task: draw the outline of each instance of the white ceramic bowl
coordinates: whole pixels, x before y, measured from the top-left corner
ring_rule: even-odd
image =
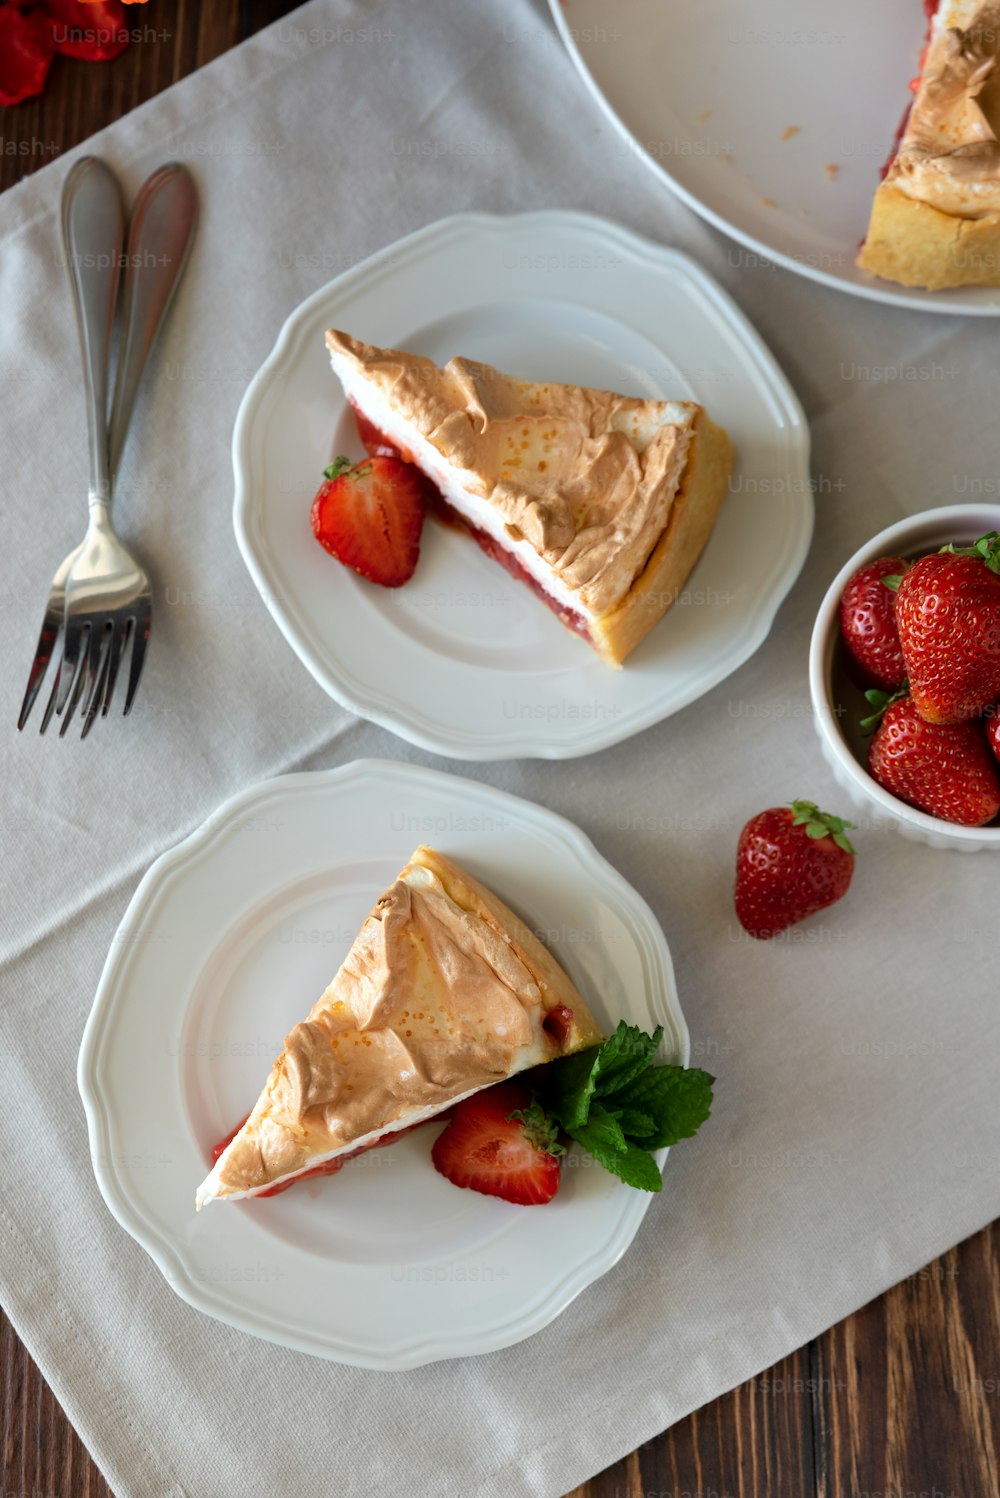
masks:
[[[832,581],[818,612],[811,638],[809,672],[814,719],[825,759],[842,788],[871,824],[892,825],[905,836],[937,848],[970,851],[990,849],[1000,852],[1000,825],[967,827],[944,821],[906,805],[881,787],[867,772],[867,742],[857,725],[869,710],[862,691],[849,677],[839,627],[839,606],[844,587],[852,574],[865,564],[882,556],[916,557],[951,542],[969,543],[991,530],[1000,529],[1000,504],[944,506],[914,515],[880,532],[855,553]]]

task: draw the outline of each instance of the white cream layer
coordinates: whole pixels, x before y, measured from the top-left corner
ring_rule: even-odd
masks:
[[[299,1170],[267,1182],[258,1188],[220,1193],[218,1189],[219,1178],[235,1140],[230,1143],[196,1193],[196,1211],[223,1194],[227,1201],[252,1197],[273,1190],[276,1186],[292,1181],[341,1155],[361,1149],[388,1135],[429,1119],[482,1089],[474,1088],[437,1104],[413,1110],[399,1119],[324,1154],[315,1156],[308,1165]]]
[[[390,441],[411,453],[417,465],[438,487],[446,501],[464,518],[493,539],[506,551],[514,556],[527,574],[562,607],[572,611],[589,621],[598,616],[583,602],[577,591],[569,588],[526,539],[514,540],[508,535],[503,515],[477,492],[481,486],[479,477],[474,471],[457,468],[443,459],[435,447],[412,424],[399,414],[385,397],[352,363],[334,353],[330,360],[347,396]],[[665,403],[661,425],[690,426],[693,414],[681,403]],[[648,442],[632,444],[640,454]]]

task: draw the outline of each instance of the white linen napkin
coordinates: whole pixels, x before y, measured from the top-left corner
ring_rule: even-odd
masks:
[[[753,1375],[992,1218],[1000,1208],[999,1029],[995,975],[996,861],[915,847],[877,825],[859,828],[856,888],[829,916],[767,945],[743,937],[730,904],[738,826],[755,810],[805,794],[837,811],[843,803],[820,758],[807,703],[806,650],[812,616],[831,575],[867,536],[905,513],[963,497],[963,485],[991,478],[993,324],[884,309],[744,258],[667,193],[613,134],[564,55],[540,0],[471,7],[462,0],[316,0],[88,141],[134,187],[163,159],[186,159],[199,177],[204,216],[188,275],[136,413],[117,501],[122,528],[154,568],[158,588],[153,643],[132,720],[102,723],[85,744],[13,729],[49,578],[84,524],[85,435],[75,331],[58,250],[57,203],[69,158],[46,167],[0,199],[0,347],[5,417],[0,435],[6,519],[0,623],[6,730],[0,737],[5,800],[1,1033],[8,1103],[0,1162],[0,1299],[119,1498],[198,1498],[408,1491],[437,1498],[557,1496],[699,1405]],[[230,434],[239,398],[294,305],[337,272],[422,223],[465,208],[512,211],[551,205],[593,210],[696,255],[732,292],[784,364],[813,422],[818,524],[812,556],[765,645],[747,666],[684,713],[617,748],[583,760],[450,767],[544,803],[578,822],[651,903],[669,936],[697,1060],[718,1075],[716,1114],[698,1139],[679,1148],[630,1253],[546,1331],[504,1352],[400,1375],[365,1373],[286,1352],[209,1320],[182,1303],[105,1208],[93,1177],[75,1075],[77,1047],[106,950],[141,872],[236,789],[283,770],[329,766],[364,753],[441,764],[332,704],[291,654],[252,587],[231,534]],[[927,368],[927,379],[879,380],[872,368]]]

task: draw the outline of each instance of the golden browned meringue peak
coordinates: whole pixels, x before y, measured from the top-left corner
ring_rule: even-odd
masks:
[[[693,422],[701,408],[693,402],[659,402],[574,385],[533,383],[509,376],[488,365],[456,356],[442,369],[425,357],[367,344],[333,329],[325,335],[335,366],[342,360],[359,373],[431,444],[446,464],[461,472],[465,487],[501,512],[511,541],[526,540],[578,602],[582,612],[601,617],[621,603],[662,535],[685,468]]]
[[[304,1020],[291,1031],[250,1116],[196,1194],[198,1208],[214,1198],[251,1195],[448,1106],[453,1100],[539,1063],[598,1043],[602,1035],[581,995],[542,943],[499,899],[443,855],[421,845],[369,915],[333,981]],[[560,1004],[573,1011],[567,1034],[560,1041],[542,1027],[546,1015]]]
[[[1000,143],[996,137],[1000,117],[1000,73],[996,67],[1000,47],[1000,5],[966,0],[945,0],[935,21],[927,58],[900,147],[885,181],[905,194],[955,217],[974,218],[1000,210]]]

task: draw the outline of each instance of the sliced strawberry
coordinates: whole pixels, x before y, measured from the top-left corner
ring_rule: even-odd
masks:
[[[432,1147],[432,1160],[437,1170],[456,1185],[521,1205],[545,1204],[553,1198],[560,1184],[560,1147],[557,1142],[557,1128],[524,1088],[514,1083],[502,1083],[477,1093],[457,1104],[447,1126]]]
[[[427,482],[419,470],[395,457],[373,457],[351,467],[349,459],[339,457],[325,471],[326,482],[321,486],[312,505],[312,528],[318,542],[337,559],[373,583],[392,588],[402,585],[413,575],[417,562],[427,494]]]

